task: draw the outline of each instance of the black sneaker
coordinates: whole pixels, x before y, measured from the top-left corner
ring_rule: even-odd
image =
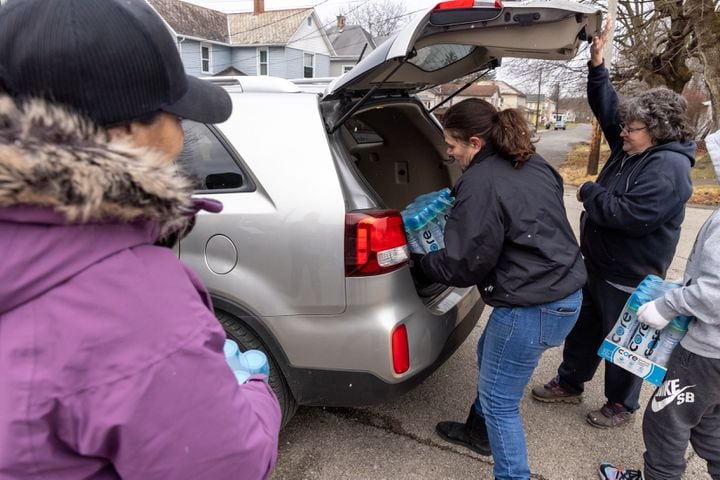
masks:
[[[601,480],[644,480],[641,470],[627,470],[618,468],[607,462],[602,462],[598,470],[599,476]]]

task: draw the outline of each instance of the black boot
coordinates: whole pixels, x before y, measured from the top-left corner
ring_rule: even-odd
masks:
[[[439,436],[445,440],[456,444],[464,446],[482,455],[487,456],[491,455],[491,449],[485,423],[483,418],[476,414],[473,406],[471,406],[469,415],[465,423],[447,421],[439,422],[436,426],[436,431]]]

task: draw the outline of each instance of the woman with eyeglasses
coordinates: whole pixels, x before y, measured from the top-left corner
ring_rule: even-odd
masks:
[[[695,161],[696,146],[686,113],[688,104],[680,95],[666,88],[653,88],[620,100],[611,82],[601,54],[612,24],[609,19],[602,34],[592,40],[588,82],[588,100],[611,148],[611,154],[595,182],[586,182],[577,191],[577,199],[582,202],[585,210],[581,219],[581,247],[588,273],[588,280],[583,290],[583,303],[579,319],[565,341],[563,357],[557,376],[544,385],[535,387],[531,393],[537,401],[556,403],[578,403],[582,400],[583,384],[593,378],[601,360],[596,353],[604,337],[608,334],[632,291],[648,273],[664,277],[675,253],[685,212],[685,205],[692,193],[690,170]],[[587,422],[598,428],[618,427],[628,422],[639,407],[638,400],[642,378],[606,361],[605,368],[605,405],[587,414]]]

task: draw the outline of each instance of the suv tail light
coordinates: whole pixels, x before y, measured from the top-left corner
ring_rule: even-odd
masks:
[[[345,264],[346,276],[365,276],[381,274],[396,270],[408,262],[409,254],[402,218],[398,210],[377,210],[373,211],[350,212],[345,215]]]

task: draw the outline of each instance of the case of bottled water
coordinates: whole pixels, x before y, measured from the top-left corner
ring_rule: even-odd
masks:
[[[598,352],[599,356],[657,385],[661,384],[666,373],[665,366],[672,351],[686,333],[690,318],[686,317],[677,317],[664,329],[658,330],[638,321],[637,313],[640,306],[662,296],[670,289],[681,287],[679,283],[664,280],[654,275],[647,275],[629,298],[612,330],[605,339]]]
[[[444,248],[444,229],[454,200],[448,187],[438,191],[426,193],[418,196],[401,212],[405,228],[409,248],[412,253],[425,254]]]

